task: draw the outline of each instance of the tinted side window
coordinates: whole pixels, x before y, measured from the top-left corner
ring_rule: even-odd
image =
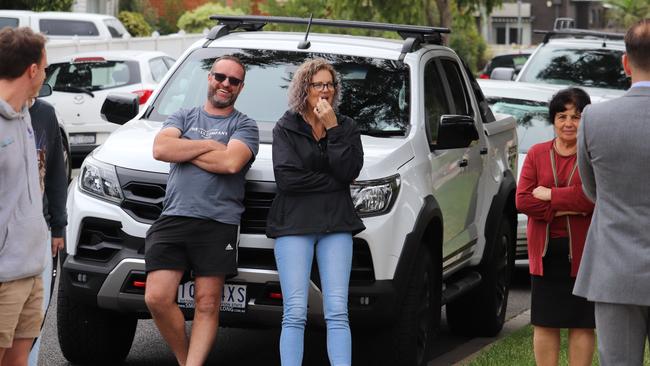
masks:
[[[40,31],[51,36],[72,36],[76,35],[81,36],[98,36],[99,32],[94,23],[85,21],[50,19],[41,19],[39,22]]]
[[[116,19],[105,19],[104,22],[108,29],[110,33],[112,38],[122,38],[125,34],[129,33],[128,32],[122,24],[121,22]]]
[[[425,67],[424,82],[425,116],[428,129],[430,143],[436,143],[437,139],[437,134],[441,116],[445,114],[450,114],[449,103],[445,91],[444,85],[437,67],[437,63],[433,60],[430,60]]]
[[[168,70],[167,66],[161,57],[157,58],[156,58],[149,61],[149,66],[151,70],[151,74],[155,82],[160,82],[165,75]]]
[[[168,57],[163,57],[163,59],[166,64],[168,69],[170,69],[173,65],[175,62],[176,61],[172,58]]]
[[[454,61],[447,59],[442,59],[441,62],[452,94],[454,105],[454,114],[472,116],[473,114],[471,111],[470,100],[466,89],[466,85],[458,64]]]
[[[18,20],[17,18],[1,17],[0,18],[0,29],[4,28],[5,27],[9,27],[14,28],[18,27]]]

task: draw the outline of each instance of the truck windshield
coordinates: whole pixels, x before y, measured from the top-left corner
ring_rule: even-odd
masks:
[[[220,56],[228,54],[238,57],[247,67],[245,85],[236,102],[236,108],[257,121],[260,129],[260,139],[264,142],[270,142],[273,125],[287,110],[287,90],[293,75],[299,65],[308,59],[320,57],[329,61],[341,75],[341,101],[339,112],[353,118],[357,123],[362,133],[375,136],[405,136],[409,123],[409,74],[407,65],[398,61],[339,55],[270,50],[255,50],[204,48],[195,51],[184,61],[165,85],[145,116],[150,120],[163,121],[170,115],[181,108],[189,108],[203,105],[207,96],[207,75],[215,59]]]

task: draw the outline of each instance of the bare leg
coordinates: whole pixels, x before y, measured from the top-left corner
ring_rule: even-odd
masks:
[[[179,270],[157,270],[148,273],[145,292],[145,301],[161,334],[174,353],[178,363],[182,366],[186,365],[189,346],[188,340],[185,330],[185,320],[183,315],[176,302],[178,288],[183,272]]]
[[[560,328],[551,328],[536,326],[534,326],[534,335],[533,339],[534,347],[534,353],[537,366],[558,366],[560,344]]]
[[[592,364],[595,345],[595,337],[593,329],[579,328],[569,329],[569,348],[568,352],[569,360],[569,365],[574,366],[588,366]]]
[[[195,311],[190,340],[190,343],[186,366],[199,366],[203,365],[214,343],[217,334],[219,311],[225,276],[201,276],[195,278]]]
[[[13,343],[11,348],[7,349],[4,353],[4,358],[2,358],[2,366],[27,366],[28,357],[34,340],[34,338],[22,338],[20,339],[14,339]]]

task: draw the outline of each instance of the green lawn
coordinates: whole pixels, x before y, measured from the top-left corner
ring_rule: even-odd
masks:
[[[532,326],[529,325],[500,340],[486,350],[481,351],[475,359],[463,365],[470,366],[505,366],[509,365],[524,366],[535,366],[532,342]],[[567,352],[567,330],[562,330],[561,343],[560,365],[568,365]],[[650,356],[647,344],[646,347],[644,366],[650,366]],[[595,351],[594,359],[592,365],[599,365],[597,351]]]

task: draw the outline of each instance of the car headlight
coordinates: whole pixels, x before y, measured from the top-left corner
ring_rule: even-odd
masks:
[[[82,191],[99,198],[114,203],[120,204],[123,199],[123,195],[114,166],[99,161],[89,156],[84,161],[81,168],[81,172],[79,178],[79,186]]]
[[[398,195],[400,184],[400,178],[398,174],[393,176],[376,180],[360,181],[354,182],[350,188],[352,198],[354,206],[361,217],[380,215],[389,212]]]

